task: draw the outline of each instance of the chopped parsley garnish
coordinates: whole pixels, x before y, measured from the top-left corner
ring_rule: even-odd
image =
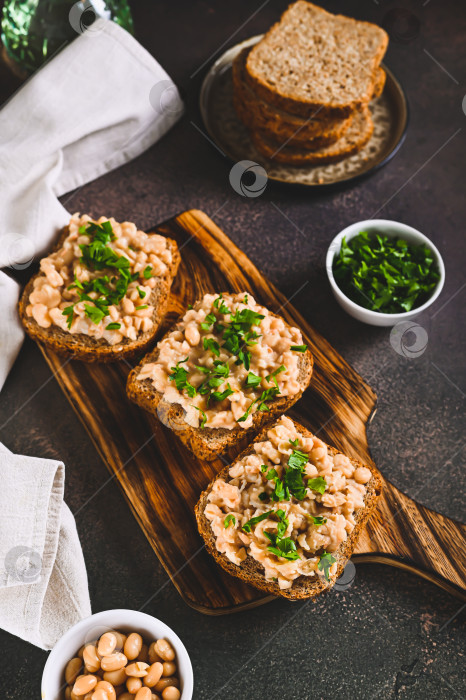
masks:
[[[303,345],[296,345],[290,346],[290,350],[304,353],[307,349],[307,345],[305,344],[301,344]]]
[[[203,346],[205,350],[210,350],[215,356],[219,357],[220,353],[220,348],[219,344],[215,339],[211,338],[206,338],[206,336],[203,340]]]
[[[298,450],[293,450],[288,460],[288,464],[291,468],[302,469],[306,465],[309,460],[309,455]]]
[[[142,299],[145,298],[146,294],[146,293],[142,288],[138,287],[137,289],[139,297]]]
[[[238,359],[236,362],[237,365],[242,364],[244,364],[245,368],[245,369],[249,371],[250,367],[251,358],[251,354],[248,350],[240,349],[238,353]]]
[[[91,320],[94,324],[98,325],[107,314],[108,312],[104,310],[98,306],[93,306],[89,304],[84,304],[85,313]]]
[[[300,557],[296,550],[296,544],[294,540],[290,537],[286,537],[276,541],[276,545],[267,546],[267,550],[279,557],[284,558],[288,560],[295,560],[300,559]]]
[[[268,500],[269,498],[269,497],[266,492],[261,492],[258,496],[259,500],[264,501]]]
[[[314,478],[308,479],[308,485],[312,490],[317,492],[323,495],[327,487],[327,482],[323,477],[319,476]]]
[[[278,509],[275,514],[278,519],[277,528],[277,533],[263,532],[272,543],[266,549],[277,556],[290,560],[295,560],[300,558],[298,554],[295,541],[290,537],[283,537],[289,524],[289,521],[284,511],[280,509]]]
[[[217,309],[218,309],[219,313],[224,315],[229,314],[230,314],[230,310],[226,305],[223,300],[223,296],[221,293],[220,296],[215,300],[213,306]]]
[[[106,326],[106,330],[117,330],[121,328],[121,323],[116,322],[112,322]]]
[[[63,309],[63,310],[62,314],[67,317],[67,325],[68,329],[70,329],[72,324],[74,313],[74,306],[72,305]]]
[[[324,518],[323,516],[317,516],[307,515],[306,518],[315,525],[319,526],[326,523],[328,518]]]
[[[414,245],[402,239],[378,233],[374,234],[367,231],[363,231],[348,241],[343,237],[339,254],[335,256],[333,263],[333,272],[336,282],[345,295],[358,305],[371,310],[386,313],[395,313],[406,312],[419,307],[428,300],[439,281],[440,275],[432,250],[426,244]]]
[[[275,370],[275,371],[270,374],[266,376],[266,381],[270,381],[273,380],[278,391],[279,389],[278,382],[276,376],[280,373],[284,371],[286,371],[286,366],[282,365]]]
[[[271,409],[267,405],[267,401],[271,401],[279,394],[279,390],[275,387],[271,388],[263,391],[259,397],[252,402],[245,413],[239,418],[238,417],[238,422],[244,422],[248,417],[251,411],[255,404],[258,404],[258,411],[268,411]]]
[[[261,377],[257,375],[252,372],[249,372],[246,381],[246,386],[256,387],[257,386],[261,383],[262,379]]]
[[[207,420],[207,416],[204,410],[194,405],[191,406],[193,407],[200,412],[201,416],[202,420],[201,418],[200,428],[202,429],[205,427]]]
[[[135,310],[140,310],[147,309],[148,307],[148,305],[146,304],[142,305],[140,305],[135,307]]]
[[[226,398],[234,393],[229,384],[228,384],[226,389],[222,392],[216,391],[212,392],[210,396],[217,401],[222,401],[226,399]]]
[[[180,365],[188,361],[188,358],[186,358],[177,362],[176,367],[171,367],[172,374],[169,375],[169,380],[175,381],[176,388],[181,392],[184,390],[191,399],[197,394],[196,388],[188,381],[189,371]]]
[[[289,443],[295,447],[297,447],[299,443],[299,439],[297,438],[294,440],[289,439]]]
[[[200,323],[200,327],[204,330],[209,330],[216,321],[216,317],[214,313],[210,313],[205,316],[205,321]]]
[[[337,560],[329,553],[324,550],[324,551],[320,558],[318,565],[318,571],[322,571],[323,569],[325,577],[328,582],[330,581],[329,569]]]
[[[150,279],[148,278],[152,277],[152,267],[147,265],[143,272],[143,277],[146,279]]]
[[[234,526],[236,523],[236,519],[234,515],[230,514],[229,514],[225,517],[224,522],[224,528],[227,529],[231,522]]]
[[[272,510],[257,516],[256,516],[247,521],[242,527],[242,528],[245,532],[250,533],[251,531],[251,527],[264,520],[267,519],[270,514],[274,513],[274,511]]]

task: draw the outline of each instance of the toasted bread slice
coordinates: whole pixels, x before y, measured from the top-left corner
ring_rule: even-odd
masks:
[[[281,18],[251,50],[247,58],[245,76],[257,95],[279,108],[307,119],[320,107],[321,112],[344,117],[371,99],[377,77],[377,69],[385,53],[388,43],[388,37],[385,31],[376,25],[329,13],[317,6],[304,0],[298,0],[285,11]]]
[[[222,469],[203,492],[195,508],[195,512],[198,528],[209,552],[223,569],[253,586],[270,594],[294,600],[313,598],[330,589],[342,574],[348,560],[351,556],[360,534],[374,510],[382,489],[382,480],[375,467],[361,463],[357,460],[350,460],[354,467],[367,467],[372,475],[366,486],[364,501],[364,507],[356,509],[354,514],[355,524],[354,528],[347,538],[332,555],[336,558],[337,571],[328,581],[322,576],[298,576],[293,582],[291,588],[281,589],[277,582],[265,578],[263,565],[248,554],[243,562],[238,565],[229,560],[225,554],[218,551],[216,545],[216,539],[209,520],[204,513],[214,483],[218,478],[228,480],[230,468],[235,464],[229,465]],[[267,440],[267,433],[271,426],[267,426],[261,432],[252,443],[236,458],[235,463],[249,455],[255,454],[254,444]],[[313,437],[312,433],[294,420],[295,428],[305,437]],[[342,454],[335,447],[327,446],[329,455]]]
[[[29,301],[29,297],[34,288],[34,280],[44,273],[39,272],[31,278],[27,284],[19,301],[18,307],[20,319],[29,336],[58,354],[87,362],[110,362],[131,358],[147,350],[154,340],[165,314],[169,298],[170,289],[177,272],[181,260],[176,241],[167,238],[167,242],[172,254],[172,261],[164,275],[157,278],[155,287],[146,302],[154,306],[154,312],[152,318],[153,326],[148,332],[140,332],[135,340],[124,338],[119,344],[111,345],[104,339],[96,339],[81,333],[70,333],[55,325],[48,328],[41,327],[26,311]],[[69,233],[69,227],[65,226],[62,231],[55,247],[56,251],[60,248]]]
[[[244,79],[244,66],[250,50],[249,47],[240,53],[234,61],[232,71],[234,92],[233,97],[234,105],[239,117],[248,128],[262,130],[269,136],[281,142],[288,140],[298,143],[305,142],[312,142],[316,148],[332,143],[340,138],[351,123],[351,116],[342,120],[339,116],[334,118],[326,116],[322,118],[319,109],[312,118],[303,119],[276,108],[257,96],[254,91]]]
[[[267,158],[276,162],[293,165],[317,165],[336,162],[348,157],[361,150],[367,143],[372,135],[374,127],[369,108],[365,106],[356,112],[349,128],[338,141],[328,146],[315,150],[310,143],[307,148],[302,145],[298,147],[273,141],[261,132],[257,131],[251,131],[251,138],[256,149]]]
[[[311,379],[313,364],[312,354],[308,349],[299,356],[299,375],[298,380],[300,387],[299,392],[291,396],[277,397],[268,404],[269,411],[257,411],[253,414],[251,427],[247,428],[236,426],[231,429],[219,427],[193,427],[184,421],[185,412],[181,405],[174,403],[169,403],[164,400],[162,395],[154,386],[150,379],[137,379],[142,367],[147,363],[156,362],[159,354],[158,346],[145,356],[138,365],[130,372],[127,383],[127,395],[132,401],[151,413],[157,416],[164,425],[170,428],[181,441],[196,457],[209,461],[219,457],[231,448],[240,447],[252,439],[263,426],[268,424],[298,401],[309,384]],[[176,327],[176,324],[164,337],[168,336]],[[278,318],[276,314],[269,314]]]

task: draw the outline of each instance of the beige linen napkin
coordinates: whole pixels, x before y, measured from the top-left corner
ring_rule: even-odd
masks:
[[[0,442],[0,627],[44,649],[50,649],[69,627],[91,614],[86,569],[73,515],[63,501],[64,481],[64,466],[61,462],[13,454]]]

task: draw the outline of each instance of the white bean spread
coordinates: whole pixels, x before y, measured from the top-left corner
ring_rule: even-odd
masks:
[[[230,466],[228,479],[217,479],[214,483],[205,508],[205,515],[210,522],[218,550],[236,565],[240,565],[248,555],[264,566],[266,580],[276,580],[281,590],[290,588],[298,576],[324,576],[329,582],[337,570],[337,560],[333,555],[356,526],[355,513],[364,506],[366,486],[372,475],[368,467],[356,466],[344,454],[331,455],[325,443],[315,436],[304,437],[292,420],[283,415],[267,433],[267,440],[253,444],[254,452]]]
[[[272,315],[265,307],[258,305],[250,294],[207,294],[185,313],[180,323],[157,345],[158,353],[156,361],[143,364],[137,380],[149,379],[166,402],[181,405],[185,411],[184,421],[192,427],[233,429],[237,426],[247,428],[252,425],[255,411],[269,411],[269,403],[278,397],[296,395],[300,390],[299,377],[301,357],[306,348],[302,343],[301,330],[287,325],[282,318]]]
[[[110,345],[115,345],[125,339],[136,340],[139,334],[152,330],[154,308],[149,302],[152,291],[157,283],[157,278],[165,274],[172,260],[172,254],[165,237],[155,234],[148,235],[129,222],[120,223],[104,217],[94,220],[87,215],[75,214],[70,221],[68,234],[59,250],[42,259],[40,263],[40,274],[34,281],[34,288],[30,295],[26,311],[43,329],[55,326],[72,334],[84,334],[98,340],[103,339]]]

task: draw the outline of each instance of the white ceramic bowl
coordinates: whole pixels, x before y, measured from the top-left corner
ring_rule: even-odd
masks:
[[[97,613],[79,622],[67,631],[55,645],[48,658],[43,672],[41,689],[42,695],[42,700],[61,700],[64,696],[64,671],[69,660],[75,656],[77,652],[84,643],[93,641],[106,631],[113,629],[125,631],[135,631],[140,633],[144,638],[153,639],[165,638],[170,642],[176,653],[176,658],[182,693],[181,700],[191,700],[193,692],[193,672],[189,656],[185,647],[178,636],[163,622],[147,614],[137,611],[122,609],[115,609]]]
[[[433,243],[423,234],[410,226],[394,221],[382,219],[374,219],[354,223],[343,230],[334,238],[328,250],[326,258],[326,269],[330,284],[335,298],[341,307],[351,316],[364,323],[376,326],[395,326],[398,322],[411,319],[424,311],[437,299],[441,292],[445,281],[445,268],[441,255]],[[333,274],[333,262],[335,255],[339,254],[343,237],[348,241],[363,231],[383,233],[388,236],[401,238],[412,244],[426,244],[432,251],[440,273],[440,279],[430,298],[421,306],[408,312],[392,314],[373,311],[360,306],[347,297],[337,284]]]

